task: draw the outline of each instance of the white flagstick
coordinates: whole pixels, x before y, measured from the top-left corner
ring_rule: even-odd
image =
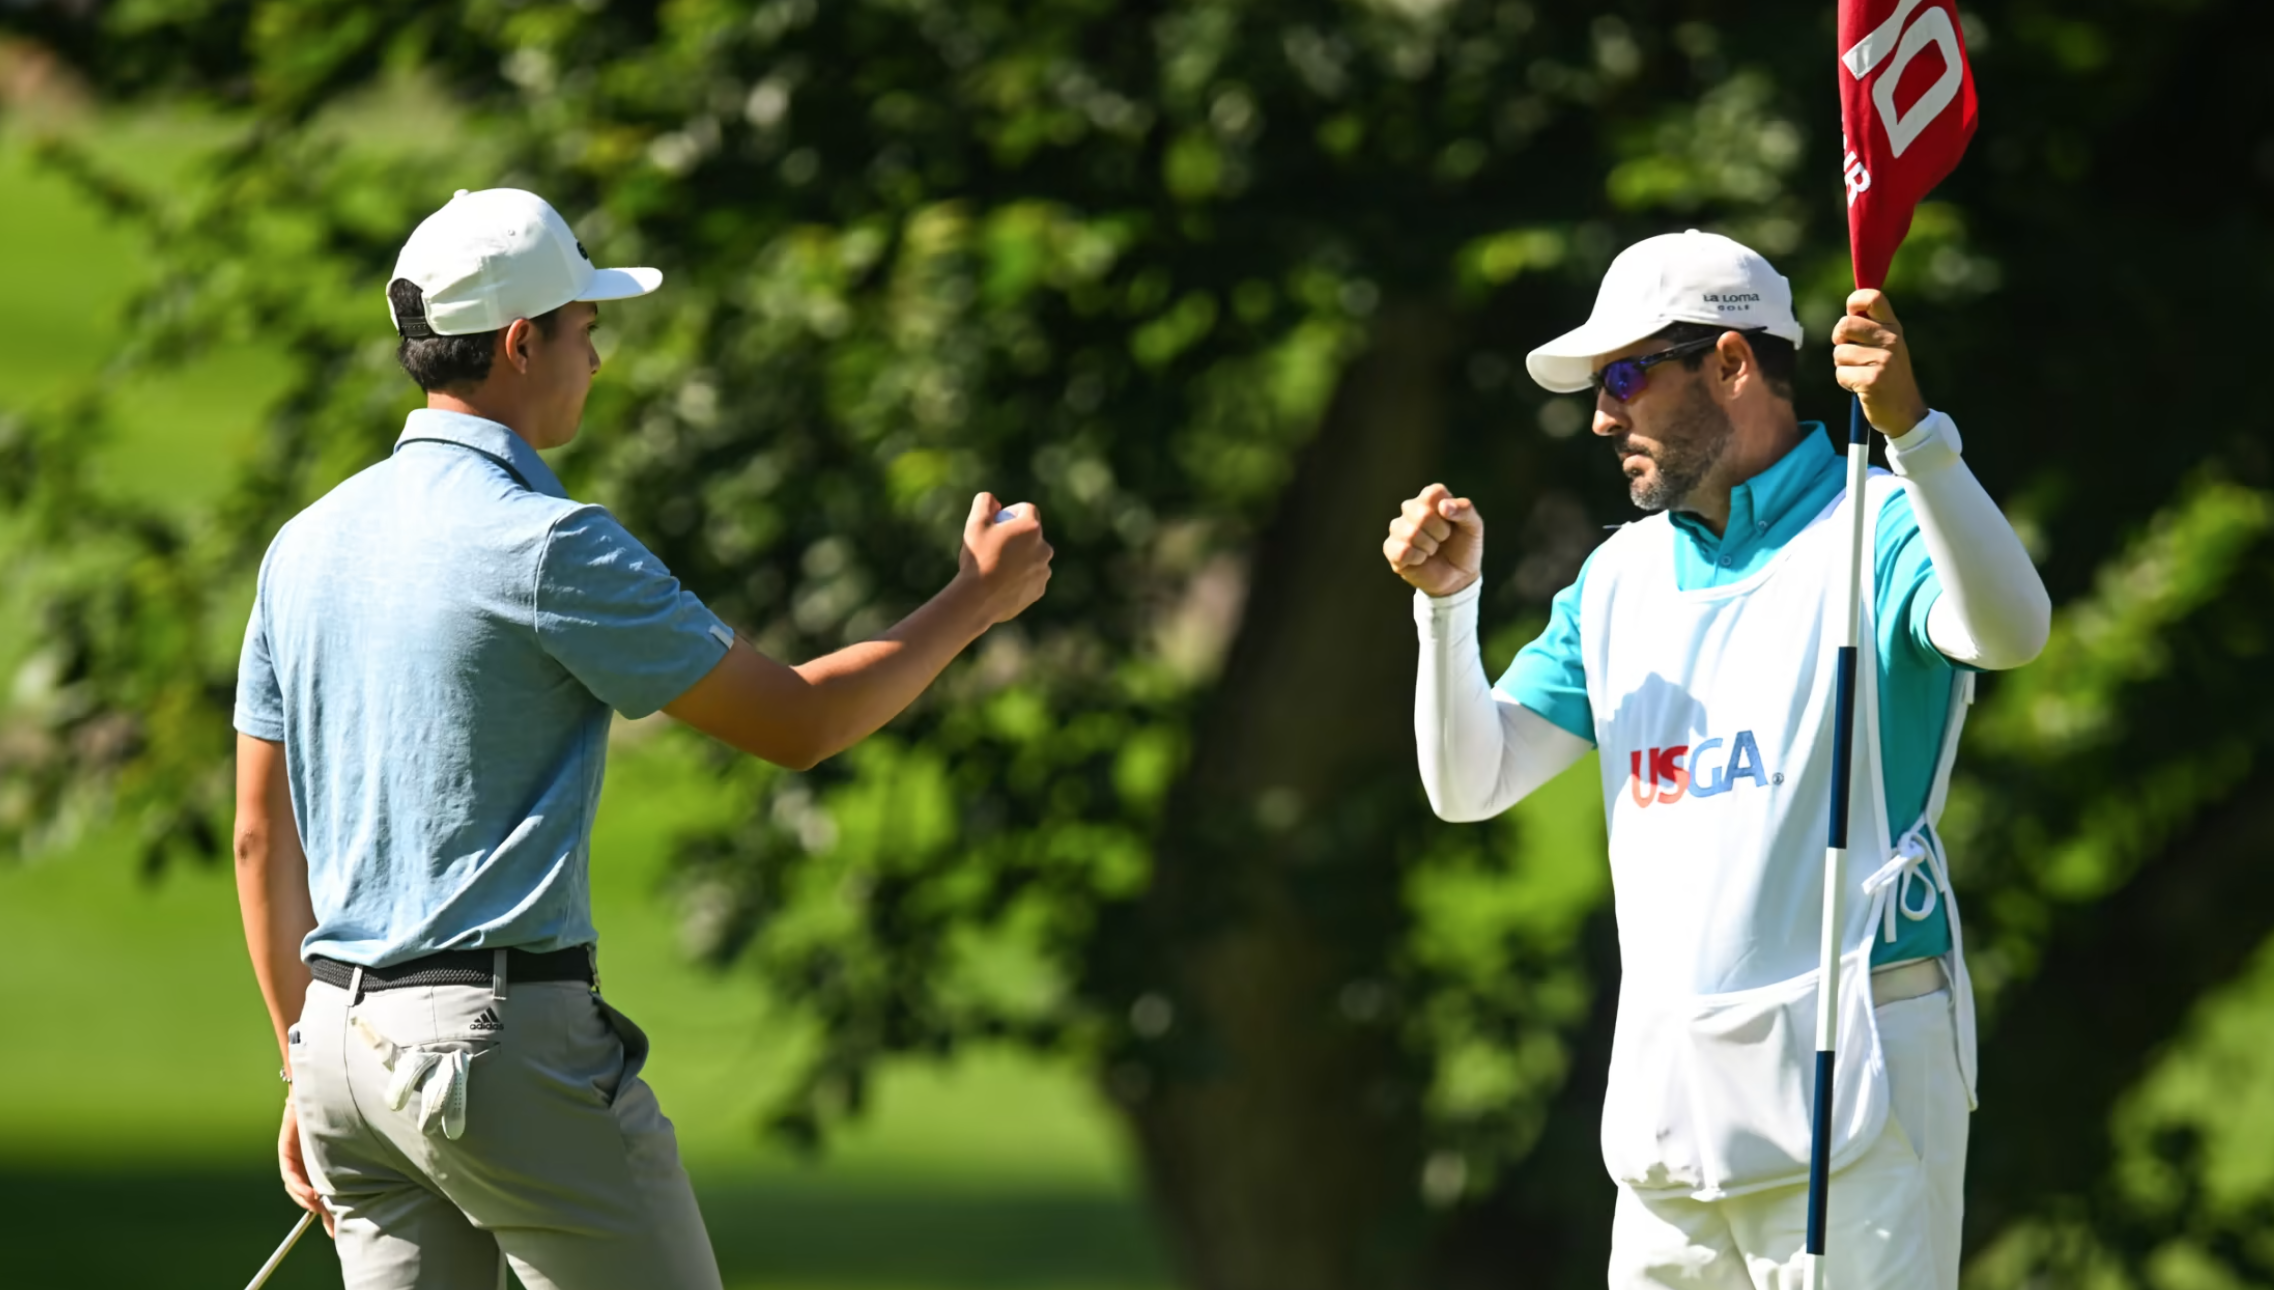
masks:
[[[246,1290],[261,1290],[317,1216],[311,1211],[304,1213],[299,1221],[247,1286]]]
[[[1841,940],[1844,930],[1845,882],[1861,607],[1865,505],[1870,431],[1858,397],[1852,407],[1847,459],[1849,520],[1845,609],[1837,658],[1832,793],[1825,864],[1811,1156],[1808,1186],[1805,1254],[1807,1290],[1824,1290],[1822,1266],[1825,1257],[1836,1051],[1838,1040]]]

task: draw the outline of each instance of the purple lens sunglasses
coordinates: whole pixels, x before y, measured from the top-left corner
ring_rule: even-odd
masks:
[[[1641,392],[1647,382],[1649,369],[1658,364],[1703,351],[1718,344],[1720,334],[1678,344],[1661,351],[1617,360],[1608,364],[1590,378],[1590,387],[1597,392],[1606,390],[1621,403],[1630,401]],[[1751,335],[1767,330],[1763,328],[1735,329],[1740,335]]]

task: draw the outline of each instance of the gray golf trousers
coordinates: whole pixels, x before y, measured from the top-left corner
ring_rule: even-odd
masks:
[[[503,1290],[507,1264],[529,1290],[720,1290],[720,1277],[700,1211],[678,1156],[674,1131],[639,1072],[649,1051],[645,1034],[581,982],[511,983],[417,987],[360,993],[314,982],[292,1036],[295,1104],[310,1176],[338,1219],[337,1247],[347,1290]]]

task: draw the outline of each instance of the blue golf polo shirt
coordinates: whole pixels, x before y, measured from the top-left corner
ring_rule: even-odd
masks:
[[[1942,748],[1951,691],[1959,670],[1932,645],[1927,632],[1929,610],[1942,593],[1907,494],[1899,492],[1882,505],[1875,534],[1874,614],[1883,779],[1891,826],[1899,834],[1923,813]],[[1810,422],[1800,443],[1770,468],[1732,490],[1729,519],[1719,537],[1694,516],[1674,513],[1671,524],[1687,541],[1676,543],[1676,583],[1683,591],[1733,584],[1758,572],[1845,488],[1845,458],[1819,423]],[[1593,742],[1594,723],[1583,670],[1578,609],[1588,566],[1583,565],[1577,580],[1554,598],[1547,630],[1521,650],[1498,684],[1498,690],[1566,731]],[[1873,961],[1887,963],[1943,954],[1951,947],[1947,915],[1940,900],[1926,920],[1899,919],[1896,941],[1876,940]]]
[[[594,942],[587,875],[589,836],[601,787],[612,711],[636,718],[661,709],[711,670],[731,647],[733,633],[602,507],[572,502],[540,456],[507,426],[468,415],[414,410],[390,458],[350,478],[284,526],[266,553],[241,658],[234,724],[246,735],[282,743],[317,922],[301,952],[374,968],[449,949],[518,947],[541,952]]]

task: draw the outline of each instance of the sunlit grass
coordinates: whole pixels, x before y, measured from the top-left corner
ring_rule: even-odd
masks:
[[[668,737],[616,755],[594,839],[594,898],[608,995],[648,1030],[656,1047],[646,1074],[677,1127],[732,1285],[860,1290],[1017,1286],[1136,1290],[1165,1284],[1112,1127],[1084,1082],[1062,1066],[1001,1052],[969,1054],[952,1068],[898,1067],[880,1080],[872,1112],[816,1163],[759,1140],[759,1114],[796,1040],[749,979],[696,968],[678,951],[673,913],[660,892],[674,826],[733,805],[689,773],[685,744]],[[0,1014],[10,1017],[10,1096],[0,1100],[0,1197],[29,1240],[10,1240],[12,1268],[56,1275],[75,1268],[72,1285],[141,1285],[172,1264],[172,1247],[146,1242],[104,1248],[91,1266],[66,1257],[75,1242],[104,1242],[110,1210],[154,1206],[188,1181],[238,1197],[199,1228],[196,1247],[216,1262],[239,1258],[245,1276],[291,1216],[266,1182],[281,1098],[275,1050],[242,947],[229,869],[221,862],[142,881],[116,839],[98,836],[35,864],[0,867]],[[312,1245],[290,1284],[321,1285],[328,1252]]]

